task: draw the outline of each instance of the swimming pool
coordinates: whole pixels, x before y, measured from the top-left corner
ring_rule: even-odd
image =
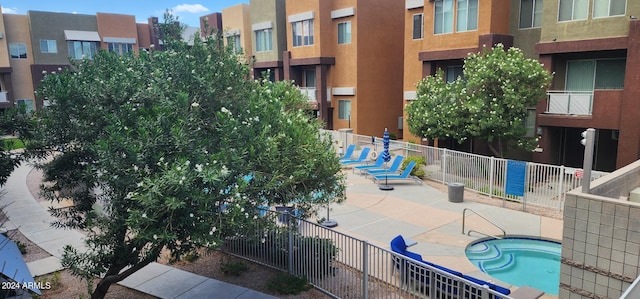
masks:
[[[486,239],[470,244],[466,249],[466,257],[482,271],[499,280],[518,286],[526,285],[543,291],[548,294],[558,295],[559,289],[561,244],[557,242],[525,237],[509,237],[501,239]]]

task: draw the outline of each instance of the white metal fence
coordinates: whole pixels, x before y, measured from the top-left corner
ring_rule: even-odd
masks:
[[[425,173],[425,178],[446,184],[453,182],[463,183],[467,188],[489,196],[511,201],[520,202],[525,206],[530,205],[554,208],[561,210],[564,204],[564,196],[566,192],[582,185],[582,169],[563,166],[526,162],[525,191],[524,196],[516,196],[506,194],[507,159],[497,158],[409,143],[396,141],[390,141],[390,151],[394,154],[406,156],[423,156],[427,164],[423,166]],[[339,151],[348,144],[356,144],[359,148],[369,147],[378,152],[382,150],[382,138],[335,131],[322,131],[332,136]],[[606,172],[592,171],[591,179],[594,180],[607,174]]]
[[[500,298],[511,298],[458,276],[442,271],[431,266],[369,243],[311,222],[297,218],[285,212],[268,211],[266,216],[257,221],[254,228],[226,239],[222,249],[228,253],[264,265],[287,272],[298,277],[304,277],[318,289],[336,298],[475,298],[479,299]]]

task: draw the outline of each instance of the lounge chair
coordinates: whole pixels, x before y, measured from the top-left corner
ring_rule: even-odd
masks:
[[[365,162],[369,154],[370,150],[370,148],[366,147],[364,147],[361,152],[358,158],[357,159],[345,160],[340,161],[341,165],[344,166],[348,166],[356,164],[360,164]]]
[[[340,161],[347,160],[353,159],[352,158],[352,156],[355,150],[355,144],[349,144],[346,149],[345,153],[344,154],[340,159]]]
[[[374,175],[373,178],[376,183],[380,180],[414,180],[419,183],[422,184],[422,180],[420,178],[410,175],[410,174],[413,169],[418,164],[414,161],[410,161],[407,165],[405,169],[402,173],[386,173]]]
[[[355,172],[355,170],[358,170],[359,172],[360,173],[369,169],[381,168],[383,166],[384,162],[382,155],[378,155],[378,157],[375,163],[374,164],[366,165],[362,165],[354,166],[353,168],[353,172]]]
[[[400,155],[399,155],[394,158],[392,165],[388,168],[379,168],[367,169],[365,175],[374,175],[388,173],[395,173],[399,171],[402,161],[404,157]]]

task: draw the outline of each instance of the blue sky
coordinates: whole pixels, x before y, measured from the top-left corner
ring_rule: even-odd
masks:
[[[163,14],[166,9],[172,9],[174,15],[178,16],[180,21],[190,26],[195,27],[199,26],[199,17],[205,15],[215,12],[220,12],[224,8],[241,3],[248,3],[250,0],[192,0],[192,3],[187,0],[109,0],[105,1],[95,0],[63,0],[59,1],[47,0],[0,0],[0,4],[4,13],[26,14],[30,10],[71,13],[86,14],[94,15],[97,12],[113,13],[135,15],[137,22],[146,23],[147,18],[153,16],[159,17],[161,21]]]

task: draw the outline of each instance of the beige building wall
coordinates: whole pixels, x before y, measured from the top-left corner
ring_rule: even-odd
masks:
[[[544,4],[543,21],[542,25],[541,42],[545,42],[575,40],[582,40],[602,38],[622,36],[627,36],[629,32],[629,19],[631,15],[640,17],[640,1],[634,0],[626,0],[626,14],[618,16],[599,18],[593,18],[592,15],[594,0],[588,0],[590,4],[587,19],[583,20],[567,21],[558,22],[559,6],[559,0],[545,0]]]
[[[250,8],[248,4],[239,4],[234,6],[226,8],[222,10],[222,23],[225,39],[225,46],[227,43],[227,36],[232,33],[239,33],[240,35],[242,50],[248,60],[253,56],[251,21],[250,16]]]
[[[271,30],[272,34],[272,40],[273,50],[270,51],[254,52],[255,58],[257,62],[261,62],[282,61],[282,54],[286,49],[286,21],[285,0],[251,0],[250,5],[251,13],[250,17],[252,26],[260,23],[271,22],[272,26]],[[256,42],[256,36],[255,31],[252,30],[250,34],[253,46]]]
[[[10,67],[9,54],[9,50],[7,40],[6,38],[2,38],[1,40],[0,38],[0,68]],[[6,37],[6,31],[4,17],[5,15],[1,13],[2,12],[2,8],[0,7],[0,33],[4,34]]]
[[[10,63],[12,70],[11,81],[12,81],[14,100],[24,99],[29,99],[34,100],[35,105],[34,88],[31,75],[31,66],[34,62],[33,48],[31,40],[29,17],[25,15],[5,14],[4,16],[6,43],[22,43],[26,44],[27,52],[27,59],[10,59]]]

